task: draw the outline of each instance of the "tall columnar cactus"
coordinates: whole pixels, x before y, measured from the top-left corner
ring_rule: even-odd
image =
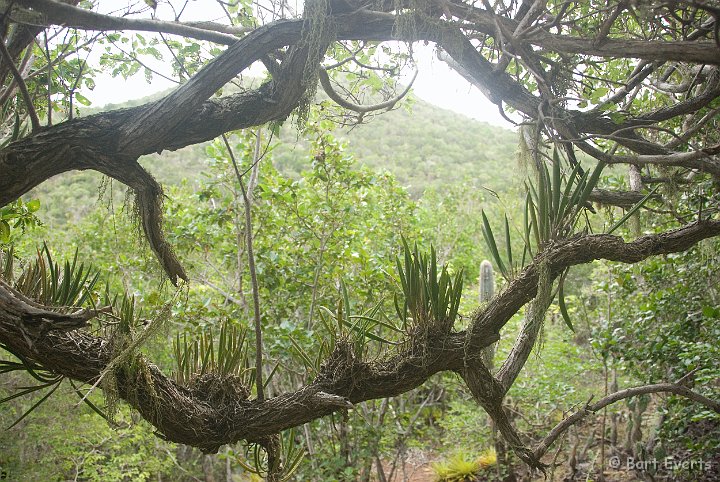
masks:
[[[482,304],[489,302],[494,295],[495,291],[494,274],[492,265],[490,261],[485,260],[480,264],[479,289],[479,302]],[[484,349],[482,355],[484,364],[492,372],[494,365],[495,344],[492,344]]]

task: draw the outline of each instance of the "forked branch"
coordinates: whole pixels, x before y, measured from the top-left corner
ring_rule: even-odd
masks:
[[[608,406],[622,400],[646,394],[657,393],[670,393],[682,396],[707,407],[720,415],[720,403],[704,396],[679,383],[662,383],[629,388],[608,395],[594,403],[588,403],[581,409],[566,418],[556,425],[538,445],[533,453],[538,460],[544,456],[555,441],[567,430],[590,415],[595,413]]]

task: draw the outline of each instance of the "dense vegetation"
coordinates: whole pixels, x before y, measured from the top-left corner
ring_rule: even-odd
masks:
[[[105,15],[102,2],[19,0],[2,12],[0,183],[0,422],[11,436],[0,437],[0,477],[12,480],[449,480],[512,480],[547,477],[553,480],[716,480],[720,468],[718,256],[718,88],[717,10],[699,2],[668,2],[655,5],[536,2],[377,4],[309,2],[299,17],[283,4],[217,3],[227,24],[182,22],[182,2],[147,2]],[[411,40],[433,41],[440,57],[503,108],[514,109],[525,121],[514,131],[492,128],[408,98],[396,75],[412,65]],[[146,61],[163,59],[180,87],[155,99],[89,114],[76,108],[89,102],[77,86],[93,86],[97,67],[118,76],[159,75]],[[263,62],[269,78],[248,84],[236,77],[255,61]]]

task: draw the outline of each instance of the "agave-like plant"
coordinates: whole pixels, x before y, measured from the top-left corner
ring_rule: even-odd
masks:
[[[188,333],[177,334],[173,344],[176,364],[175,379],[180,384],[186,385],[194,378],[211,373],[223,378],[233,375],[241,377],[247,386],[251,386],[254,378],[249,361],[248,349],[247,330],[236,325],[228,320],[224,320],[220,326],[219,337],[215,337],[212,328],[208,328],[194,337],[188,337]]]
[[[524,246],[522,259],[518,267],[513,258],[510,228],[507,215],[504,220],[505,248],[505,256],[501,255],[495,236],[485,212],[481,213],[483,223],[482,232],[496,266],[508,281],[512,279],[519,268],[523,267],[528,259],[540,252],[550,243],[569,238],[578,230],[578,223],[587,208],[592,210],[588,202],[591,192],[597,185],[606,163],[599,161],[592,171],[583,170],[579,162],[571,162],[572,168],[569,173],[563,172],[561,165],[561,157],[557,148],[553,148],[552,158],[546,156],[551,162],[551,167],[539,159],[533,164],[536,168],[536,181],[527,181],[522,235]],[[563,284],[567,271],[560,276],[558,291],[560,312],[567,326],[572,330],[573,328],[564,299]],[[608,232],[611,233],[626,221],[654,195],[657,188],[650,192],[631,208]],[[539,150],[536,155],[541,156]]]
[[[442,265],[438,271],[437,257],[434,247],[431,246],[429,255],[420,252],[416,243],[412,249],[403,237],[403,259],[395,258],[403,294],[402,303],[396,296],[395,301],[396,311],[406,330],[408,321],[412,320],[413,326],[422,327],[435,327],[445,331],[451,330],[457,317],[463,285],[463,269],[458,270],[454,277],[450,275],[447,264]]]
[[[339,341],[348,342],[352,348],[354,356],[358,359],[366,358],[371,340],[383,346],[391,346],[400,345],[401,341],[396,341],[392,338],[403,337],[404,331],[391,322],[382,310],[382,301],[377,303],[368,309],[360,313],[356,313],[349,296],[346,284],[340,279],[340,299],[335,312],[324,306],[320,306],[319,317],[325,337],[321,338],[319,345],[315,345],[312,354],[307,351],[294,339],[289,337],[295,351],[300,357],[308,371],[318,374],[323,364],[328,358]]]
[[[38,250],[36,259],[26,267],[14,283],[14,253],[12,247],[0,255],[0,277],[17,291],[30,298],[49,306],[56,306],[59,311],[92,305],[93,301],[92,293],[99,279],[99,273],[83,263],[78,263],[78,252],[76,251],[71,261],[65,261],[62,265],[55,261],[48,247],[44,244],[42,248]],[[10,427],[14,426],[27,417],[56,391],[65,379],[17,353],[13,352],[8,346],[0,343],[0,349],[12,354],[18,361],[0,359],[0,375],[12,372],[26,372],[38,384],[22,386],[14,393],[0,400],[0,404],[5,403],[17,398],[47,389],[49,390],[17,419]],[[107,419],[108,417],[73,385],[74,390],[90,408]]]
[[[66,260],[62,265],[55,261],[47,245],[43,244],[42,248],[38,250],[36,258],[21,274],[15,284],[17,290],[45,305],[61,307],[78,307],[86,305],[91,299],[91,294],[100,277],[100,273],[84,263],[78,263],[78,249],[74,254],[72,260]],[[8,262],[12,262],[12,256],[8,256]]]
[[[278,437],[279,441],[278,454],[280,456],[275,458],[277,462],[284,461],[280,474],[275,474],[276,480],[283,482],[290,480],[292,476],[297,470],[305,456],[305,450],[296,443],[296,431],[293,427]],[[267,451],[258,444],[252,444],[246,451],[246,460],[236,459],[239,465],[248,472],[259,476],[265,478],[271,469],[268,465]]]

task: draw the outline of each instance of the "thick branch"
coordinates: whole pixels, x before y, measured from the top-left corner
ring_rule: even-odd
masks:
[[[116,154],[131,157],[167,149],[175,149],[211,139],[228,130],[259,125],[272,120],[284,119],[296,105],[305,88],[296,76],[302,77],[302,69],[294,66],[274,84],[269,83],[257,90],[218,100],[204,101],[245,66],[261,58],[265,53],[298,41],[302,30],[301,19],[274,23],[257,30],[236,44],[200,72],[198,76],[159,102],[129,110],[105,113],[84,120],[78,119],[57,125],[32,137],[12,144],[0,152],[0,169],[9,175],[0,178],[0,205],[13,200],[53,175],[75,169],[97,169],[99,162],[106,162],[109,169]],[[439,42],[465,69],[479,86],[497,102],[503,101],[528,115],[537,115],[540,101],[528,92],[505,72],[494,72],[493,67],[457,29],[443,28],[418,20],[416,30],[404,36],[407,40],[425,39]],[[383,40],[397,38],[395,23],[397,16],[364,10],[350,14],[337,16],[337,38],[346,39]],[[713,168],[713,163],[708,159],[686,158],[679,156],[670,159],[694,167]],[[598,133],[608,134],[618,127],[607,119],[595,119],[592,123]],[[569,125],[582,126],[588,120],[578,113],[567,121],[568,138],[574,138]],[[659,159],[640,159],[649,162]]]
[[[476,359],[482,367],[479,355],[482,349],[498,339],[498,331],[517,310],[534,296],[537,288],[537,259],[483,310],[473,317],[469,333],[456,333],[423,341],[414,340],[383,362],[369,364],[354,358],[352,348],[339,344],[315,381],[296,391],[263,401],[234,398],[232,410],[170,380],[155,367],[140,359],[134,362],[134,371],[122,370],[117,374],[119,395],[135,408],[169,440],[198,447],[206,451],[216,451],[220,445],[241,440],[254,440],[329,414],[351,403],[399,395],[418,386],[434,374],[443,371],[455,371],[470,381],[475,376],[472,361]],[[111,361],[111,354],[105,342],[84,332],[59,333],[54,330],[44,336],[25,321],[23,315],[29,310],[9,296],[7,306],[0,305],[0,342],[17,354],[62,375],[87,383],[94,383]],[[548,262],[551,279],[567,266],[603,259],[633,263],[654,255],[683,251],[703,239],[720,234],[720,221],[704,221],[662,234],[644,236],[628,244],[617,236],[601,235],[584,236],[550,248],[539,256]],[[485,399],[482,390],[492,390],[493,384],[485,385],[481,381],[472,388],[474,396]],[[9,291],[0,284],[0,292],[6,295]]]
[[[246,399],[241,390],[234,391],[235,396],[223,403],[208,399],[206,394],[181,386],[162,374],[158,368],[139,357],[132,361],[133,370],[121,368],[116,371],[119,395],[142,414],[168,440],[193,446],[214,453],[221,445],[242,440],[256,441],[291,427],[300,425],[362,401],[399,395],[420,385],[431,376],[441,371],[458,371],[462,369],[464,335],[452,334],[443,339],[432,340],[428,346],[400,350],[383,362],[370,364],[354,358],[352,347],[338,345],[316,380],[298,390],[263,401]],[[24,321],[23,314],[27,309],[11,297],[9,305],[0,304],[0,342],[13,352],[54,372],[87,383],[94,383],[112,360],[107,342],[83,332],[61,333],[53,331],[42,336]],[[487,345],[497,341],[496,337],[487,340]],[[0,294],[9,292],[1,284]],[[224,380],[230,388],[233,381]],[[32,344],[27,338],[36,338]]]
[[[552,287],[553,283],[550,273],[550,266],[541,262],[538,266],[539,271],[537,293],[536,297],[526,311],[525,319],[510,352],[495,375],[504,395],[508,392],[527,361],[541,331],[547,310],[553,299]]]
[[[297,23],[277,22],[259,28],[238,41],[200,70],[187,82],[157,102],[151,104],[121,128],[122,135],[119,140],[119,147],[129,155],[139,155],[152,144],[167,143],[186,120],[198,110],[205,101],[242,71],[249,67],[252,63],[279,48],[297,41],[299,34]],[[303,67],[306,59],[301,59]]]
[[[274,23],[248,35],[259,42],[251,43],[244,39],[201,70],[195,78],[159,101],[134,108],[107,112],[84,118],[78,118],[45,128],[0,150],[0,205],[5,205],[51,177],[72,170],[94,169],[103,172],[123,169],[125,163],[142,155],[169,149],[173,150],[206,141],[232,130],[261,125],[274,120],[283,120],[292,112],[308,86],[302,84],[305,60],[304,49],[297,49],[283,62],[281,75],[255,90],[223,98],[204,101],[247,65],[259,59],[267,52],[299,41],[302,29],[302,19]],[[337,31],[339,38],[393,38],[394,16],[366,13],[338,17]]]
[[[627,263],[636,263],[653,256],[685,251],[701,240],[720,235],[720,220],[706,220],[686,225],[678,229],[658,234],[646,235],[626,243],[621,237],[604,234],[580,236],[549,247],[543,252],[512,281],[507,288],[496,296],[493,303],[481,310],[474,316],[468,331],[468,345],[472,346],[489,335],[497,333],[521,307],[534,298],[537,291],[540,263],[547,262],[550,270],[550,279],[555,280],[565,268],[602,259]]]
[[[36,20],[45,25],[61,25],[81,29],[98,31],[127,30],[166,33],[228,45],[236,42],[238,38],[228,33],[240,35],[247,33],[250,29],[244,28],[233,28],[227,33],[222,33],[215,30],[212,24],[204,23],[190,25],[177,22],[172,22],[149,19],[139,19],[99,14],[95,12],[50,0],[16,0],[15,3],[21,6],[32,9],[42,15]],[[228,32],[228,27],[224,27],[224,31]]]
[[[499,432],[518,456],[531,467],[542,470],[543,466],[530,450],[524,445],[517,431],[513,426],[503,407],[503,402],[506,391],[502,385],[493,377],[483,362],[481,353],[466,353],[465,366],[461,375],[476,402],[488,413]]]

